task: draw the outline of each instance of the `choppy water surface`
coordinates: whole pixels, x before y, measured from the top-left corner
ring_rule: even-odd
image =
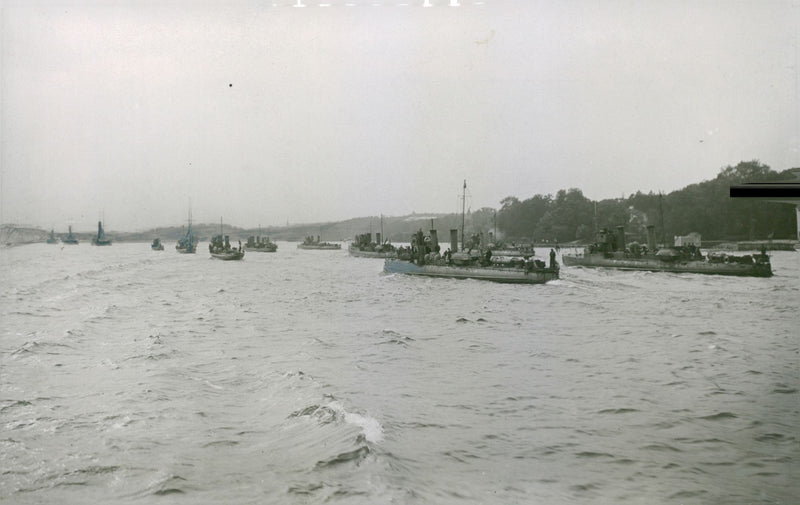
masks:
[[[33,245],[0,250],[2,273],[0,359],[0,500],[16,503],[521,503],[795,503],[800,493],[800,392],[800,253],[778,251],[772,256],[776,277],[766,279],[562,269],[562,279],[539,287],[383,275],[381,260],[350,258],[345,251],[303,251],[283,242],[276,254],[249,253],[241,263],[209,260],[202,243],[196,256],[150,251],[148,244],[116,244],[110,247]]]

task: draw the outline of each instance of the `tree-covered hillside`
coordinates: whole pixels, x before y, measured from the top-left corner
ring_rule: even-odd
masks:
[[[795,210],[791,205],[744,199],[729,198],[730,185],[756,181],[760,182],[794,178],[790,170],[779,173],[755,160],[723,168],[715,179],[691,185],[665,195],[638,192],[625,198],[592,201],[585,197],[580,189],[561,190],[555,195],[535,195],[525,200],[510,196],[502,200],[497,219],[499,230],[510,240],[556,241],[563,243],[592,240],[595,228],[625,226],[627,231],[645,241],[647,224],[655,225],[657,240],[671,243],[673,236],[697,232],[706,240],[745,240],[794,238],[796,229]]]

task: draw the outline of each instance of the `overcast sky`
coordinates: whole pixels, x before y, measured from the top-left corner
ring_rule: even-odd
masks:
[[[136,230],[184,223],[190,204],[196,221],[252,226],[340,220],[352,217],[458,211],[462,180],[467,179],[470,208],[495,207],[508,195],[524,198],[578,186],[589,199],[614,198],[637,191],[669,191],[715,177],[721,167],[756,158],[777,171],[800,166],[800,102],[798,84],[799,0],[707,1],[454,0],[46,1],[13,0],[2,3],[1,159],[2,163],[2,221],[91,231],[102,213],[108,230]]]

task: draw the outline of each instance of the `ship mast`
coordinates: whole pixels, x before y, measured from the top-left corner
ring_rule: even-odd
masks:
[[[466,181],[465,179],[463,184],[462,203],[462,221],[461,228],[462,242],[461,247],[463,252],[465,246],[465,237],[464,233],[465,221],[465,211],[466,189]]]
[[[659,206],[660,222],[662,243],[662,247],[667,247],[664,225],[664,221],[662,201],[662,194],[663,193],[659,192]]]

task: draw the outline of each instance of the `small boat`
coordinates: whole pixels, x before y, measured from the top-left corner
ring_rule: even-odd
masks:
[[[102,224],[102,221],[98,221],[98,231],[97,235],[93,239],[91,244],[98,246],[110,246],[112,243],[111,239],[107,238],[105,235]]]
[[[47,244],[55,244],[59,241],[56,238],[54,234],[54,231],[51,227],[51,231],[49,236],[46,241]]]
[[[331,250],[340,250],[341,246],[340,244],[325,242],[320,242],[320,237],[307,236],[302,243],[298,244],[296,248],[303,249],[308,249]]]
[[[616,235],[605,229],[599,230],[597,242],[584,249],[583,254],[563,255],[562,260],[565,266],[599,267],[623,270],[680,273],[691,273],[736,276],[771,277],[772,273],[770,260],[764,249],[760,254],[737,256],[719,252],[703,255],[698,247],[693,244],[656,249],[652,225],[647,228],[649,245],[644,246],[635,241],[626,247],[625,240],[624,227],[618,226]]]
[[[348,249],[350,255],[355,257],[378,258],[396,258],[396,247],[386,241],[381,242],[381,234],[376,232],[376,239],[373,243],[371,233],[356,235],[355,240],[350,244]]]
[[[155,238],[152,243],[150,248],[154,251],[162,251],[164,250],[164,246],[162,242],[161,243],[160,238]]]
[[[197,240],[193,234],[192,227],[192,222],[191,209],[189,212],[188,224],[186,232],[178,241],[176,245],[176,251],[179,253],[188,254],[192,254],[196,252]]]
[[[220,234],[212,238],[209,247],[209,251],[212,258],[228,261],[233,260],[242,260],[245,254],[240,241],[238,249],[231,246],[228,235],[222,235],[222,220],[220,220]]]
[[[263,252],[276,252],[278,246],[274,242],[270,241],[269,237],[262,238],[259,234],[258,236],[249,236],[247,241],[244,246],[246,251]]]
[[[61,242],[64,244],[73,245],[77,245],[79,242],[72,232],[72,229],[70,224],[68,234],[66,237],[61,237]]]

